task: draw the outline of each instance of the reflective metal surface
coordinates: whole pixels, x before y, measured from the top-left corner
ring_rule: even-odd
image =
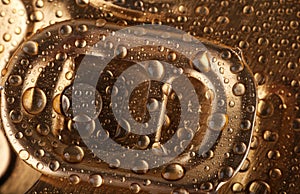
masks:
[[[299,138],[300,128],[299,95],[300,57],[299,53],[300,35],[299,30],[300,4],[296,1],[281,0],[277,1],[215,1],[211,0],[191,1],[102,1],[98,0],[82,1],[3,1],[0,8],[3,26],[0,31],[1,81],[1,110],[2,128],[18,157],[31,166],[32,175],[39,177],[39,171],[43,174],[35,185],[26,174],[24,162],[16,159],[18,165],[8,166],[8,162],[14,151],[7,151],[7,143],[1,143],[1,156],[6,158],[0,166],[1,177],[11,168],[10,176],[1,179],[0,193],[24,193],[30,187],[29,193],[223,193],[300,193],[300,149]],[[169,31],[165,28],[133,28],[124,34],[122,30],[142,23],[173,27],[178,29]],[[118,151],[113,142],[125,148]],[[186,118],[180,128],[180,117]],[[188,82],[196,92],[191,92]],[[187,76],[186,82],[180,75]],[[168,70],[168,63],[174,68]],[[141,133],[148,130],[152,133]]]

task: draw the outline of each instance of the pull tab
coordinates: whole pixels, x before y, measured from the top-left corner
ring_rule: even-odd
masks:
[[[46,28],[22,44],[8,65],[3,84],[4,88],[1,92],[1,114],[4,129],[15,150],[24,161],[46,175],[50,175],[53,179],[43,177],[40,182],[54,181],[53,191],[69,192],[74,188],[73,192],[77,192],[81,184],[90,191],[99,192],[106,188],[121,188],[126,191],[143,192],[175,192],[182,190],[189,192],[215,192],[239,170],[249,149],[257,101],[253,75],[239,55],[229,47],[213,44],[204,40],[195,38],[179,30],[170,27],[153,25],[135,26],[124,28],[105,21],[72,20],[56,24]],[[58,183],[60,178],[74,185],[66,188]],[[36,150],[41,150],[45,154],[37,155]]]

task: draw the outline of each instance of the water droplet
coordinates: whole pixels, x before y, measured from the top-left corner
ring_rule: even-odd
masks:
[[[210,159],[214,157],[214,152],[211,150],[208,151],[202,154],[202,157],[205,159]]]
[[[44,15],[42,11],[36,10],[38,11],[34,11],[31,15],[30,13],[30,20],[34,22],[38,22],[43,20],[44,19]]]
[[[271,179],[277,179],[281,178],[282,174],[281,170],[277,168],[273,168],[275,169],[271,169],[269,172],[269,175]]]
[[[73,71],[69,71],[65,74],[65,78],[68,80],[72,80],[74,77]]]
[[[16,140],[17,139],[19,139],[23,138],[23,133],[21,132],[17,132],[15,135]]]
[[[227,60],[231,58],[232,55],[231,52],[232,51],[226,50],[222,52],[221,55],[222,59],[227,59]]]
[[[63,52],[58,52],[55,57],[56,60],[59,61],[63,61],[67,59],[67,54]]]
[[[205,182],[201,184],[199,189],[202,191],[208,192],[212,191],[214,187],[212,183],[210,182]]]
[[[79,176],[75,174],[71,174],[69,177],[69,179],[70,183],[74,185],[78,184],[81,180]]]
[[[248,120],[243,120],[240,125],[241,129],[243,130],[247,130],[251,129],[251,125],[252,126],[250,121]]]
[[[224,166],[226,167],[223,167],[219,170],[218,175],[219,179],[222,181],[226,181],[230,179],[233,175],[234,174],[234,170],[233,168],[229,166]]]
[[[210,64],[208,56],[207,51],[203,51],[205,52],[198,52],[196,55],[194,61],[193,59],[193,63],[195,67],[195,68],[204,73],[205,72],[207,72],[211,70],[211,64]]]
[[[28,89],[23,93],[22,100],[22,104],[24,108],[28,113],[33,114],[38,114],[42,112],[46,105],[47,99],[45,94],[41,89],[36,87],[33,87]]]
[[[174,52],[169,52],[167,56],[167,59],[170,61],[175,61],[177,58],[177,54]]]
[[[10,4],[10,0],[2,0],[2,2],[5,6],[6,5]]]
[[[26,150],[23,149],[19,151],[19,157],[23,160],[25,160],[29,159],[30,155]]]
[[[23,81],[21,76],[17,75],[10,75],[8,79],[9,84],[13,86],[17,86],[21,85]]]
[[[100,19],[96,20],[96,26],[98,27],[102,27],[106,25],[107,21],[103,19]]]
[[[228,17],[224,16],[220,16],[217,18],[217,22],[221,24],[228,24],[230,21]]]
[[[84,114],[80,115],[76,115],[73,119],[68,122],[68,128],[71,130],[77,130],[81,136],[85,138],[90,136],[94,131],[96,126],[95,123],[95,121],[91,119],[91,118]]]
[[[253,136],[251,140],[251,146],[250,144],[251,149],[256,149],[258,147],[259,143],[259,141],[257,137],[255,136]]]
[[[299,156],[300,154],[300,145],[299,147],[298,145],[294,147],[294,153],[298,154]]]
[[[250,183],[250,185],[248,189],[249,194],[258,194],[256,193],[270,194],[271,192],[270,186],[265,182],[263,181],[252,181],[254,182]]]
[[[250,165],[250,160],[247,158],[246,158],[242,165],[240,169],[240,172],[245,172],[249,169]]]
[[[69,25],[63,25],[60,29],[59,31],[62,36],[69,36],[72,32],[73,30],[71,26]]]
[[[214,114],[210,116],[209,115],[208,121],[208,125],[210,129],[217,130],[223,130],[226,125],[227,125],[228,121],[228,116],[224,114],[220,113],[216,113]]]
[[[272,151],[274,150],[270,150],[267,154],[267,156],[269,159],[276,160],[280,158],[280,156],[281,156],[279,151],[278,150]]]
[[[264,100],[260,100],[259,99],[257,112],[258,116],[259,116],[263,118],[268,117],[272,115],[274,111],[274,107],[273,106],[270,102]]]
[[[109,167],[113,169],[119,168],[119,167],[121,163],[119,159],[113,158],[115,159],[112,159],[109,163]]]
[[[254,7],[249,5],[245,5],[247,6],[244,6],[243,11],[244,14],[252,14],[254,11]]]
[[[143,160],[138,160],[134,162],[132,169],[133,172],[139,174],[143,174],[147,173],[149,169],[149,165],[147,161]]]
[[[183,166],[179,164],[173,163],[175,164],[171,164],[165,167],[162,172],[162,177],[167,180],[173,181],[181,179],[185,174],[185,172]]]
[[[189,193],[186,189],[182,188],[177,188],[173,190],[171,194],[189,194]]]
[[[205,16],[209,14],[209,9],[205,6],[199,6],[195,9],[195,13],[198,15]]]
[[[3,53],[5,49],[4,45],[2,44],[0,44],[0,53]]]
[[[162,80],[164,76],[165,73],[164,66],[160,61],[155,60],[151,60],[146,66],[146,69],[148,74],[151,79],[158,80]]]
[[[132,183],[130,186],[130,191],[131,189],[132,193],[138,193],[142,190],[141,189],[140,185],[136,183]]]
[[[266,80],[265,81],[265,76],[261,73],[255,73],[254,77],[256,82],[257,82],[258,85],[263,85],[264,84]]]
[[[233,190],[231,191],[237,193],[243,191],[243,185],[240,183],[237,182],[233,184],[231,188]]]
[[[39,149],[35,151],[34,155],[39,158],[43,157],[45,155],[45,151],[43,149]]]
[[[115,55],[119,57],[120,58],[125,58],[127,56],[128,52],[126,47],[122,45],[118,45],[116,49],[116,51]]]
[[[159,110],[157,109],[161,106],[159,106],[159,101],[157,99],[153,98],[151,98],[147,105],[148,111],[151,112],[155,112]]]
[[[150,138],[146,135],[142,135],[142,137],[141,135],[137,143],[139,148],[141,149],[145,149],[149,146],[150,142]]]
[[[277,132],[272,132],[268,130],[267,130],[263,133],[263,137],[265,141],[273,142],[277,141],[279,136]]]
[[[45,166],[41,163],[39,161],[36,165],[36,167],[38,170],[42,170],[44,167]]]
[[[26,42],[25,42],[23,46],[23,50],[26,54],[33,55],[37,55],[39,50],[39,46],[37,42],[33,41],[28,41]]]
[[[230,67],[230,71],[235,74],[239,73],[239,72],[243,71],[244,67],[245,66],[241,63],[236,63],[238,64],[235,64]]]
[[[56,17],[61,18],[63,16],[63,12],[61,10],[57,10],[55,13]]]
[[[233,94],[237,96],[241,96],[245,94],[246,90],[245,85],[242,83],[236,83],[236,85],[235,83],[233,87],[232,91],[233,89]]]
[[[234,153],[239,154],[244,154],[247,150],[247,145],[243,142],[239,142],[235,144],[233,149]]]
[[[80,39],[75,41],[75,46],[78,48],[84,48],[87,44],[86,40]]]
[[[12,37],[11,34],[7,33],[4,33],[3,36],[3,40],[7,42],[9,42],[10,41]]]
[[[63,152],[63,156],[66,161],[72,163],[77,163],[81,162],[84,156],[84,152],[82,148],[78,146],[71,145],[67,147],[66,147]]]
[[[100,175],[96,174],[92,175],[90,175],[89,178],[89,183],[94,187],[100,187],[102,185],[103,181],[102,177]]]
[[[13,123],[18,123],[22,121],[23,117],[23,116],[22,112],[16,110],[12,110],[10,113],[10,119],[11,119]]]
[[[76,0],[76,4],[81,7],[85,7],[89,4],[90,0]]]
[[[54,160],[55,161],[51,161],[49,164],[49,166],[50,170],[55,171],[57,171],[59,169],[60,165],[60,163],[58,161]]]
[[[45,136],[49,134],[50,130],[50,128],[47,124],[43,123],[42,124],[38,124],[36,128],[37,130],[40,134]]]
[[[44,6],[44,1],[42,0],[37,0],[35,5],[36,5],[37,8],[43,8]]]

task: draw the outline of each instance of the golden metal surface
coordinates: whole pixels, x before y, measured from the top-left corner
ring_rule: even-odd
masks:
[[[1,28],[0,35],[5,34],[8,29],[14,29],[16,22],[22,26],[22,33],[8,41],[8,36],[3,35],[0,44],[6,44],[5,57],[1,55],[0,68],[7,66],[2,71],[1,114],[4,128],[10,142],[21,158],[44,174],[39,180],[27,193],[121,193],[213,193],[217,187],[219,193],[286,193],[297,194],[300,190],[300,146],[299,142],[300,126],[299,96],[300,56],[299,51],[300,37],[299,28],[300,4],[297,0],[255,1],[234,0],[228,1],[201,0],[197,1],[125,1],[111,2],[96,0],[84,1],[24,1],[29,22],[24,26],[25,14],[14,22],[2,22],[5,28]],[[75,128],[72,119],[66,122],[69,117],[75,117],[76,110],[71,108],[70,112],[62,107],[65,97],[72,97],[72,87],[69,94],[65,89],[73,82],[79,63],[84,63],[84,52],[110,32],[141,23],[168,25],[187,32],[204,43],[208,50],[217,56],[220,66],[217,70],[221,77],[227,99],[228,119],[217,141],[205,143],[221,145],[208,152],[208,159],[197,155],[192,148],[173,161],[184,166],[183,177],[179,166],[164,166],[145,173],[141,167],[138,172],[117,168],[118,162],[109,166],[88,148],[84,139],[92,137],[89,131],[85,138],[82,133]],[[111,88],[105,90],[114,76],[119,74],[131,65],[130,61],[138,62],[147,59],[147,53],[153,56],[160,56],[152,49],[134,53],[134,50],[125,50],[127,45],[122,45],[117,50],[118,56],[102,79],[103,89],[100,93],[103,101],[102,112],[109,110],[108,98],[102,97],[115,91]],[[111,115],[106,112],[106,116],[100,116],[101,123],[115,141],[132,149],[137,149],[139,138],[131,137],[119,125],[109,121]],[[159,96],[158,92],[142,96],[137,92],[139,90],[147,93],[149,87],[159,88],[163,85],[144,82],[132,97],[136,102],[128,106],[137,113],[132,114],[136,119],[148,113],[142,108],[147,102],[146,96]],[[200,119],[201,132],[206,131],[211,110],[210,101],[204,98],[207,87],[194,80],[193,84],[204,97],[199,99],[203,105],[203,115]],[[241,126],[245,126],[244,115],[253,115],[256,111],[254,130],[252,134],[240,132]],[[227,67],[240,61],[249,65],[250,71],[236,76]],[[244,87],[233,84],[240,80],[249,93],[242,104],[232,93],[241,91]],[[168,61],[174,59],[178,66],[187,67],[187,61],[178,53],[169,55],[165,50]],[[164,119],[174,124],[178,115],[172,108],[180,104],[176,98],[172,101],[162,100],[173,105],[168,108],[174,112]],[[161,145],[153,143],[153,139],[164,141],[162,137],[169,138],[176,133],[168,132],[163,132],[148,140],[153,147]],[[23,3],[3,0],[0,9],[5,7],[18,9]],[[250,97],[251,79],[256,80],[257,108],[255,96]],[[20,46],[8,65],[7,60],[15,46],[10,46],[11,40]],[[15,186],[7,181],[0,186],[0,191],[4,193]],[[199,133],[193,145],[199,144],[204,138],[204,133]],[[239,60],[231,59],[238,56],[236,46],[242,51],[243,59]],[[33,35],[24,44],[20,44],[26,30],[27,35]],[[114,41],[106,45],[108,50],[114,48]],[[16,173],[25,177],[24,172],[17,168]],[[89,60],[95,63],[100,61],[91,56]],[[22,184],[18,179],[11,175],[10,179]],[[229,49],[232,53],[222,53],[224,48]],[[141,73],[131,75],[138,80]],[[125,36],[131,43],[138,41]],[[45,121],[48,126],[42,125],[38,121]],[[17,76],[10,78],[17,74],[21,75],[21,82]],[[185,44],[181,44],[182,48],[190,48]],[[162,37],[171,36],[162,32]],[[18,194],[24,191],[13,190]],[[92,53],[97,58],[102,56]],[[255,106],[250,108],[243,104]],[[190,72],[183,68],[184,73]],[[164,174],[170,169],[169,175]],[[106,138],[103,134],[99,138]],[[251,146],[249,141],[252,135]],[[19,111],[10,113],[15,109]],[[123,58],[130,57],[127,61]],[[188,168],[190,162],[192,167]]]

